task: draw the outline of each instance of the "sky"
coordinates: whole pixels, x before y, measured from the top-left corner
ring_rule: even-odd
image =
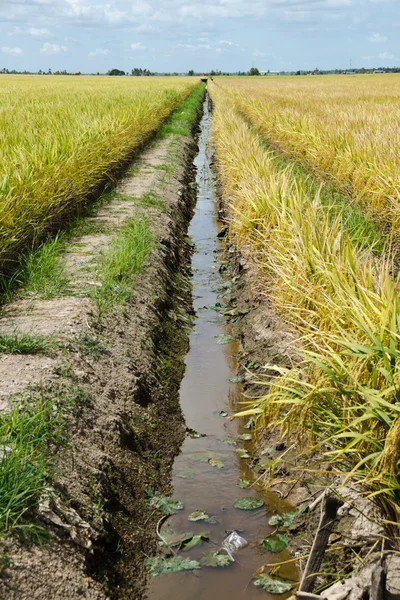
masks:
[[[137,66],[159,72],[186,72],[190,69],[200,72],[208,72],[212,69],[226,71],[246,71],[253,66],[266,71],[386,66],[400,66],[400,0],[92,0],[0,0],[0,68],[35,71],[47,69],[103,73],[112,68],[128,71]]]

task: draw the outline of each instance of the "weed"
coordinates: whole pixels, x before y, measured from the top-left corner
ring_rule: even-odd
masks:
[[[80,349],[83,355],[94,357],[98,357],[105,353],[107,348],[104,342],[93,336],[87,333],[83,333],[79,338],[78,341]]]
[[[15,333],[6,335],[1,333],[0,338],[0,352],[11,354],[30,354],[47,353],[52,349],[54,345],[51,340],[42,336],[37,336],[29,334],[23,334]]]
[[[20,274],[20,279],[24,290],[24,294],[32,296],[38,296],[45,299],[53,298],[64,294],[68,288],[68,283],[60,256],[62,253],[64,245],[64,236],[60,234],[44,243],[37,250],[31,250],[26,256],[24,262],[24,266]]]
[[[92,295],[97,307],[99,318],[109,312],[116,306],[127,302],[131,296],[134,276],[142,271],[145,260],[151,250],[153,242],[149,226],[145,219],[130,218],[125,222],[112,241],[107,251],[102,254],[99,269],[99,275],[101,286],[92,291]]]
[[[166,123],[161,126],[156,135],[156,139],[163,139],[172,134],[175,135],[189,135],[197,114],[200,99],[204,93],[205,88],[205,84],[201,84],[192,92],[177,110],[173,113]]]
[[[155,208],[164,213],[166,208],[164,203],[154,190],[149,192],[145,193],[138,199],[138,205],[148,208]]]
[[[23,537],[36,540],[46,535],[46,531],[33,520],[33,511],[37,507],[40,496],[44,493],[53,471],[53,457],[54,447],[64,445],[62,418],[58,412],[54,410],[53,402],[37,393],[33,393],[25,401],[13,408],[9,414],[2,415],[0,419],[0,437],[1,443],[0,450],[1,454],[0,461],[0,531],[3,535],[10,532],[14,532]]]

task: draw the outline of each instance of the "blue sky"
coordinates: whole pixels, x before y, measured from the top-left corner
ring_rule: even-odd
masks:
[[[94,72],[104,72],[113,67],[128,70],[136,66],[157,71],[172,71],[247,70],[253,65],[262,70],[283,70],[340,68],[354,66],[400,66],[400,0],[186,0],[36,0],[0,0],[0,68],[36,70],[43,69]]]

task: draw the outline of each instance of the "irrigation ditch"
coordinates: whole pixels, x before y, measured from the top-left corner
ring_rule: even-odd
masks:
[[[0,339],[19,341],[20,348],[36,341],[36,352],[0,353],[0,405],[5,414],[14,408],[31,416],[40,408],[47,424],[60,415],[60,424],[45,428],[46,449],[57,458],[45,465],[46,478],[28,499],[28,508],[0,540],[0,599],[45,599],[166,599],[289,597],[293,594],[318,527],[321,492],[333,486],[344,501],[334,525],[315,590],[347,577],[363,561],[369,569],[383,552],[390,564],[387,581],[392,594],[396,592],[396,557],[385,550],[384,533],[373,506],[349,483],[343,487],[314,454],[299,455],[295,443],[282,442],[278,433],[255,432],[250,418],[229,419],[249,400],[265,392],[268,381],[262,365],[289,366],[297,361],[294,336],[281,325],[258,286],[252,258],[238,253],[228,240],[229,200],[220,197],[213,167],[210,99],[200,93],[185,136],[173,132],[152,142],[133,163],[115,191],[100,203],[56,259],[64,268],[56,291],[43,298],[43,290],[18,295],[0,314]],[[145,246],[142,261],[127,279],[121,273],[107,284],[121,302],[112,305],[102,296],[104,259],[128,221]],[[337,590],[329,597],[357,598]],[[358,588],[369,593],[369,581]]]

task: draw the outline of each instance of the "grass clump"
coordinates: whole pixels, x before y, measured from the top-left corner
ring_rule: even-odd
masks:
[[[53,344],[49,339],[42,336],[38,336],[29,334],[23,334],[15,333],[13,334],[0,334],[0,352],[8,354],[30,354],[47,353],[53,348]]]
[[[115,306],[123,304],[130,299],[132,292],[132,286],[135,275],[142,271],[145,261],[153,245],[153,240],[148,222],[144,219],[131,218],[126,221],[113,239],[109,248],[102,256],[99,267],[99,285],[92,293],[100,317],[111,311]]]
[[[53,455],[55,447],[65,443],[63,432],[62,418],[54,410],[53,402],[33,393],[30,398],[19,405],[14,407],[10,413],[0,417],[0,534],[17,533],[25,538],[38,539],[46,534],[45,529],[34,522],[34,511],[53,473]]]
[[[44,299],[50,299],[65,294],[68,290],[68,281],[64,272],[64,267],[60,257],[64,249],[65,235],[59,234],[54,238],[48,240],[37,249],[31,250],[27,255],[24,261],[24,266],[20,274],[21,283],[25,295],[32,296],[38,296]]]
[[[163,139],[172,134],[175,135],[189,135],[195,121],[197,112],[198,112],[200,100],[204,93],[206,85],[202,83],[191,93],[177,110],[173,113],[166,123],[161,126],[158,131],[156,137],[158,139]]]
[[[257,264],[259,276],[257,284],[263,287],[277,313],[298,336],[298,350],[304,359],[300,367],[287,370],[273,364],[266,370],[281,373],[268,385],[271,390],[240,414],[257,416],[259,425],[281,428],[282,435],[296,434],[299,442],[317,444],[338,473],[358,479],[384,510],[393,538],[399,540],[400,514],[400,321],[399,277],[392,278],[392,262],[373,256],[375,241],[370,238],[370,246],[355,244],[345,224],[346,218],[335,204],[325,204],[319,191],[311,195],[305,181],[297,177],[292,168],[282,170],[273,155],[267,152],[223,91],[214,85],[211,89],[214,106],[213,129],[218,171],[225,196],[230,199],[230,233],[236,244]]]
[[[155,191],[151,191],[146,193],[142,194],[138,200],[138,204],[146,208],[154,208],[164,213],[166,209],[165,204]]]

